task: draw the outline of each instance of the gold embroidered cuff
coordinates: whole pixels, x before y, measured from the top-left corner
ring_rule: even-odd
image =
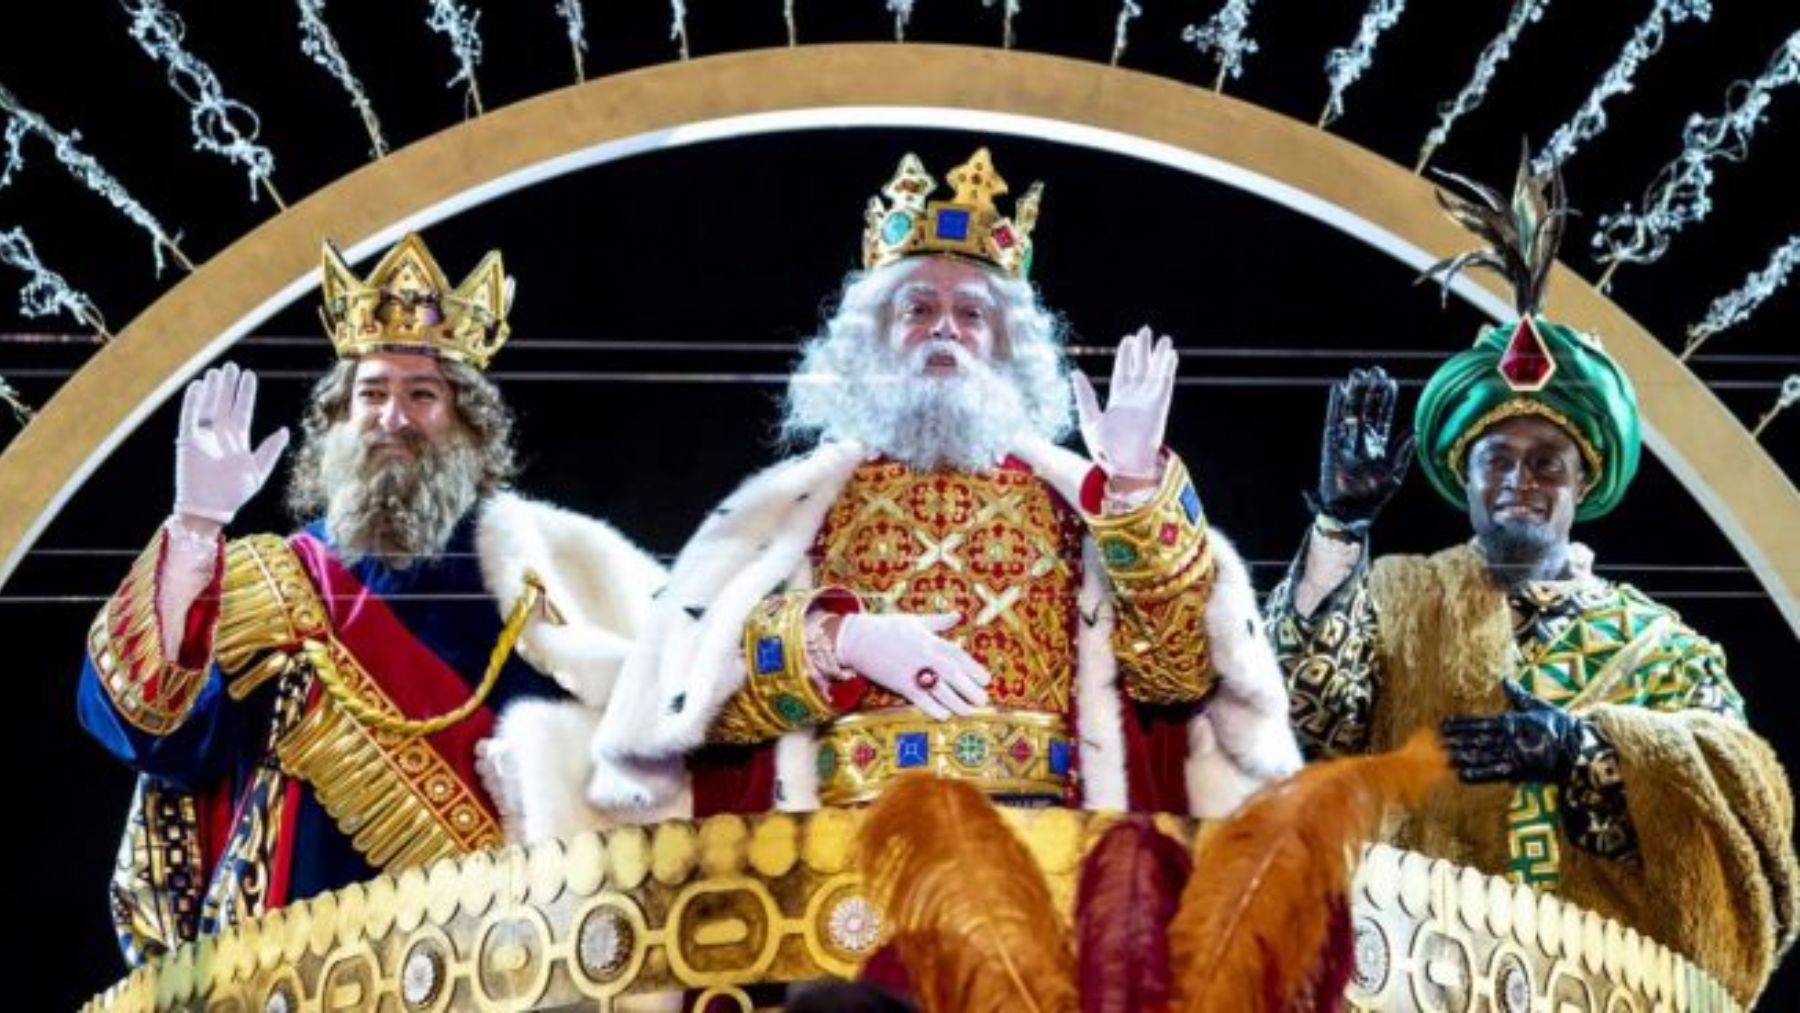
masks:
[[[745,684],[727,703],[708,736],[715,742],[752,743],[767,741],[794,730],[827,721],[838,713],[812,676],[806,657],[805,621],[808,611],[824,597],[842,593],[828,590],[772,594],[757,605],[744,625],[743,650],[746,675]]]
[[[1105,567],[1119,595],[1128,600],[1162,601],[1176,595],[1211,577],[1212,561],[1206,538],[1206,524],[1199,497],[1182,461],[1170,454],[1165,465],[1163,481],[1151,501],[1134,512],[1109,516],[1084,512],[1085,519],[1094,536]]]
[[[167,532],[162,530],[135,562],[122,585],[97,615],[88,633],[88,653],[103,688],[120,716],[133,727],[157,737],[174,731],[188,715],[208,675],[207,667],[190,668],[180,665],[178,659],[166,657],[156,599],[157,575],[166,546]]]
[[[817,757],[820,803],[842,805],[874,800],[895,776],[917,769],[939,776],[968,782],[987,794],[1063,801],[1068,787],[1076,746],[1061,715],[1046,712],[978,710],[968,716],[936,721],[912,707],[855,713],[838,718],[820,733]]]

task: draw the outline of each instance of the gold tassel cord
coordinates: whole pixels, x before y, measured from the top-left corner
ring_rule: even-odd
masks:
[[[492,651],[482,680],[468,699],[451,711],[430,719],[410,719],[393,713],[361,696],[349,685],[332,661],[329,647],[309,638],[302,646],[306,659],[322,688],[345,713],[360,724],[378,731],[409,738],[429,736],[461,722],[483,705],[496,684],[506,661],[510,656],[527,620],[543,598],[544,590],[541,577],[528,570],[524,576],[525,588],[516,602]]]

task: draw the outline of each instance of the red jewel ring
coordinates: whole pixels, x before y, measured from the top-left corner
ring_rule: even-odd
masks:
[[[928,667],[919,669],[915,674],[914,680],[919,689],[929,690],[935,687],[939,681],[939,675],[932,669]]]

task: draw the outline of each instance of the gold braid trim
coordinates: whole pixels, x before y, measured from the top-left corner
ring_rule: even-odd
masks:
[[[770,740],[797,729],[831,720],[837,712],[815,683],[806,660],[805,621],[807,613],[824,591],[774,593],[758,604],[745,623],[742,643],[746,677],[743,687],[730,698],[709,731],[710,742],[749,745]]]
[[[1116,595],[1118,618],[1111,636],[1131,699],[1157,705],[1190,703],[1204,698],[1218,680],[1211,665],[1204,614],[1211,597],[1215,566],[1197,491],[1180,459],[1171,456],[1165,466],[1163,481],[1149,503],[1128,513],[1109,516],[1085,514]]]
[[[462,704],[450,711],[431,719],[411,719],[395,714],[380,704],[364,697],[340,675],[332,660],[331,652],[315,639],[304,642],[303,648],[314,675],[326,693],[355,720],[376,730],[401,737],[416,738],[432,735],[459,723],[474,713],[490,695],[522,631],[523,626],[545,593],[541,579],[534,571],[526,570],[523,576],[525,588],[514,605],[492,650],[482,681]]]
[[[1547,419],[1565,431],[1578,446],[1587,468],[1586,480],[1583,492],[1591,491],[1603,475],[1603,460],[1597,449],[1567,415],[1536,399],[1515,397],[1498,405],[1475,421],[1454,441],[1447,456],[1451,471],[1459,483],[1466,486],[1466,455],[1471,443],[1493,425],[1510,418],[1525,416],[1537,416]]]
[[[118,591],[107,602],[89,628],[87,651],[102,686],[121,718],[139,730],[157,737],[171,733],[185,720],[207,679],[208,668],[187,668],[165,654],[156,600],[157,576],[168,535],[161,530],[148,548],[138,557]]]
[[[417,734],[404,734],[412,723],[332,633],[324,605],[293,549],[279,536],[259,535],[233,541],[228,547],[215,656],[227,675],[232,696],[241,700],[264,681],[305,664],[327,692],[293,728],[278,737],[275,750],[285,771],[308,782],[338,827],[374,867],[398,869],[502,843],[500,825],[441,755]],[[518,633],[511,619],[494,656],[502,664]],[[536,599],[528,589],[511,618],[520,624]],[[485,694],[480,694],[445,718],[467,717]],[[501,665],[493,662],[483,686],[489,688]],[[343,704],[355,700],[355,713]]]

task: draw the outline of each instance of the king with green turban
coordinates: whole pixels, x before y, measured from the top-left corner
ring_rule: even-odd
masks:
[[[1437,727],[1462,783],[1433,797],[1395,832],[1391,842],[1514,880],[1626,924],[1683,954],[1714,976],[1742,1003],[1752,1003],[1796,932],[1792,793],[1771,748],[1750,729],[1722,650],[1642,591],[1594,574],[1592,551],[1569,540],[1570,524],[1605,515],[1619,504],[1638,467],[1641,445],[1637,399],[1629,379],[1596,338],[1544,318],[1540,309],[1565,217],[1559,178],[1534,175],[1522,164],[1511,196],[1455,176],[1474,199],[1438,193],[1445,212],[1485,241],[1484,248],[1447,259],[1430,270],[1444,283],[1466,266],[1498,270],[1513,284],[1517,320],[1487,330],[1433,374],[1420,397],[1412,435],[1392,434],[1398,388],[1381,369],[1359,370],[1331,390],[1313,524],[1291,569],[1265,606],[1302,746],[1315,757],[1390,750],[1420,727]],[[1415,449],[1432,489],[1471,516],[1474,540],[1433,554],[1368,557],[1371,523],[1403,479]]]

